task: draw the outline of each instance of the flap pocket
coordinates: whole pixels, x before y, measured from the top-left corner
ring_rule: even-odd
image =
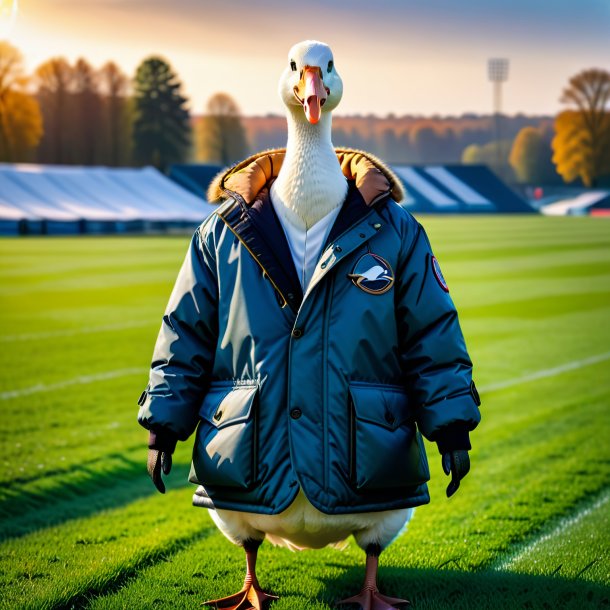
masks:
[[[412,416],[409,406],[408,396],[405,389],[399,386],[375,384],[351,381],[349,387],[356,418],[365,421],[381,426],[390,430],[395,430]]]
[[[429,480],[429,472],[424,447],[414,421],[406,390],[401,386],[361,382],[349,382],[350,406],[350,457],[349,472],[352,485],[361,492],[372,492],[417,486]]]
[[[211,384],[199,412],[201,418],[197,431],[191,472],[189,481],[203,485],[207,488],[224,487],[250,489],[255,485],[257,474],[258,434],[257,425],[257,404],[258,382],[247,382],[219,381]]]
[[[218,429],[247,420],[250,416],[255,397],[258,389],[258,384],[254,382],[247,384],[237,384],[229,382],[212,382],[199,412],[200,417],[206,420]]]

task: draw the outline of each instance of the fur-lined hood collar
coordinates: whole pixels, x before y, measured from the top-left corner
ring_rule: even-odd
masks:
[[[220,172],[211,183],[208,189],[207,198],[210,203],[218,202],[236,193],[249,205],[253,202],[261,189],[279,174],[285,155],[285,149],[273,149],[258,153],[231,167]],[[385,193],[390,194],[397,203],[405,197],[401,181],[387,165],[369,153],[353,149],[337,148],[335,150],[344,175],[349,180],[354,180],[356,186],[368,206],[374,203]]]

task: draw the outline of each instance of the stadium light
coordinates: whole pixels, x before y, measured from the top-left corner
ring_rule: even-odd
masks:
[[[493,84],[493,102],[495,130],[496,150],[498,170],[502,168],[502,156],[500,150],[500,142],[501,138],[500,129],[500,119],[502,102],[501,93],[501,85],[508,80],[509,62],[508,58],[492,58],[488,60],[488,75],[489,79]]]

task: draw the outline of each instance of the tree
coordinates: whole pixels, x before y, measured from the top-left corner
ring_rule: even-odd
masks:
[[[70,123],[71,151],[78,163],[86,165],[93,165],[100,157],[103,130],[102,119],[102,101],[98,89],[98,82],[99,78],[92,66],[84,58],[78,58],[73,70],[74,106],[74,115]]]
[[[73,69],[65,59],[60,57],[50,59],[39,66],[35,72],[35,78],[38,84],[38,99],[42,111],[45,128],[45,132],[38,151],[39,160],[44,162],[61,163],[68,162],[70,155],[69,127],[72,120],[68,103],[73,81]]]
[[[245,131],[241,121],[239,108],[231,96],[225,93],[217,93],[208,100],[205,117],[199,122],[197,158],[203,161],[229,165],[247,156],[248,150]]]
[[[26,160],[31,150],[37,146],[43,132],[41,111],[37,101],[25,91],[28,80],[24,74],[22,54],[16,48],[5,42],[0,42],[0,161],[14,161]]]
[[[467,146],[462,153],[462,163],[469,164],[483,164],[487,166],[502,179],[510,182],[515,178],[511,168],[508,164],[508,159],[512,144],[512,140],[501,140],[499,143],[499,154],[498,151],[498,143],[493,141],[481,146],[474,144]],[[498,158],[500,158],[500,166],[498,163]]]
[[[143,61],[138,68],[135,78],[135,118],[133,134],[134,156],[136,162],[143,164],[151,164],[164,171],[170,163],[184,161],[188,156],[190,146],[191,134],[189,111],[186,106],[188,100],[180,94],[181,84],[171,67],[163,58],[152,56]]]
[[[416,153],[418,162],[423,163],[445,163],[457,161],[460,157],[457,145],[457,139],[455,131],[450,128],[442,126],[439,122],[429,121],[422,121],[416,123],[410,131],[410,138],[412,147]]]
[[[551,152],[550,139],[546,137],[544,130],[528,125],[520,130],[513,143],[509,158],[509,162],[512,167],[519,182],[529,184],[547,184],[558,179],[551,161]]]
[[[114,166],[120,165],[122,161],[127,161],[130,155],[130,146],[129,137],[132,130],[130,109],[128,96],[129,92],[129,79],[114,62],[109,61],[99,70],[99,79],[100,91],[105,100],[105,131],[108,150],[108,164]]]
[[[599,69],[589,69],[581,72],[570,79],[569,84],[563,91],[560,101],[573,107],[558,114],[555,123],[555,136],[552,142],[553,152],[553,161],[556,165],[558,173],[568,182],[580,177],[587,188],[595,185],[599,177],[610,173],[610,83],[610,72]]]

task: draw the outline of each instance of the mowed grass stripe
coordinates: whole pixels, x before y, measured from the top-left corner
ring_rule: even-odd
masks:
[[[549,428],[547,413],[538,414],[537,423],[519,426],[521,447],[512,442],[503,448],[490,434],[481,436],[478,450],[473,454],[473,474],[464,482],[462,490],[450,501],[443,499],[442,492],[448,480],[440,473],[438,458],[432,462],[433,480],[431,486],[434,503],[419,510],[407,533],[384,553],[384,565],[397,574],[402,570],[434,570],[440,567],[470,570],[485,567],[500,552],[507,552],[534,529],[555,516],[569,511],[580,498],[599,489],[600,476],[579,475],[578,486],[566,487],[584,463],[590,464],[603,445],[603,438],[589,443],[583,442],[595,432],[594,423],[607,404],[608,390],[600,395],[598,401],[589,400],[589,426],[574,426],[578,414],[573,403],[582,392],[582,383],[572,378],[573,396],[550,397],[561,404],[556,410],[556,420],[550,430],[553,443],[545,442],[540,430]],[[74,524],[69,522],[59,527],[40,531],[19,540],[22,554],[29,562],[30,568],[44,586],[29,589],[29,598],[41,607],[51,607],[58,602],[57,591],[44,582],[57,577],[45,554],[34,560],[39,545],[52,534],[56,541],[55,552],[60,557],[68,553],[72,559],[72,567],[87,562],[89,549],[73,541]],[[350,580],[337,583],[329,582],[324,557],[332,563],[340,561],[346,570],[351,562],[361,568],[362,554],[352,546],[348,554],[339,560],[328,550],[314,561],[312,578],[328,582],[323,599],[338,598],[350,584],[352,588],[360,586],[361,572],[353,569]],[[198,509],[190,507],[190,495],[152,497],[139,509],[142,514],[152,506],[163,507],[167,528],[178,527],[184,519],[206,519]],[[112,537],[128,535],[139,523],[134,523],[134,510],[129,506],[115,511],[114,525],[108,524],[104,513],[79,521],[79,529],[112,532]],[[274,551],[268,556],[275,573],[300,568],[293,554]],[[122,560],[122,555],[115,561],[115,540],[97,540],[100,552],[112,562]],[[231,545],[221,537],[207,549],[206,557],[222,556]],[[204,576],[198,575],[176,604],[177,608],[200,587]],[[534,392],[532,398],[540,403],[549,393],[549,386],[542,386]],[[544,470],[555,452],[561,459],[561,469]],[[124,568],[131,579],[125,586],[140,587],[139,578],[131,568]],[[80,599],[82,584],[70,582],[73,599]],[[561,452],[564,446],[583,448],[580,452],[565,456]],[[479,459],[478,454],[490,450],[497,459]],[[193,554],[185,552],[184,561],[194,563]],[[212,578],[218,562],[215,561],[207,578]],[[569,493],[556,493],[551,501],[544,496],[562,490]],[[285,585],[279,584],[276,591],[286,594]],[[241,577],[242,566],[237,562],[237,578]],[[303,605],[294,607],[308,608],[310,602],[303,599]],[[531,467],[539,455],[539,469]],[[606,431],[598,427],[596,431],[602,438]],[[174,597],[183,594],[175,587]],[[1,545],[0,552],[5,552],[7,545]],[[432,459],[435,447],[429,447]],[[541,452],[536,443],[544,445]]]
[[[608,484],[607,405],[610,401],[606,361],[522,385],[507,387],[483,396],[483,422],[473,436],[473,470],[454,499],[443,498],[447,480],[441,472],[436,447],[430,446],[433,504],[418,510],[409,531],[381,557],[388,577],[404,584],[404,575],[418,584],[417,607],[485,607],[485,583],[495,583],[488,599],[520,599],[517,589],[552,586],[555,580],[490,573],[483,578],[481,569],[535,537],[548,523],[567,516],[590,495],[598,493]],[[114,534],[139,526],[130,510],[129,489],[133,485],[135,500],[169,502],[169,497],[146,496],[145,433],[135,425],[136,399],[145,384],[145,375],[140,381],[128,378],[91,383],[84,394],[79,386],[4,401],[5,426],[0,432],[1,447],[10,449],[3,474],[11,493],[4,496],[15,526],[22,526],[39,510],[42,517],[13,541],[13,561],[24,561],[45,574],[46,563],[35,564],[36,543],[56,531],[58,540],[70,530],[72,509],[79,522],[104,532],[104,512],[97,513],[95,505],[118,512]],[[528,294],[536,283],[502,277],[511,273],[511,263],[527,260],[519,253],[514,259],[498,237],[507,236],[521,248],[530,249],[529,270],[536,270],[535,260],[540,254],[548,263],[560,248],[544,254],[545,219],[454,219],[424,220],[458,306],[479,385],[515,378],[531,371],[545,370],[607,351],[609,333],[606,322],[610,307],[602,294],[595,310],[585,307],[593,285],[579,286],[576,265],[564,268],[570,291],[577,290],[574,310],[556,315],[554,299],[534,316],[515,315],[510,302],[487,317],[466,308],[480,298],[497,297],[498,286],[476,272],[477,258],[454,261],[442,248],[476,241],[483,225],[488,232],[487,241],[499,252],[484,265],[484,272]],[[159,322],[139,329],[60,338],[39,348],[36,341],[19,342],[4,352],[2,388],[30,387],[33,373],[46,383],[116,368],[147,367],[172,281],[146,284],[135,292],[124,286],[112,287],[97,303],[57,294],[42,302],[13,300],[2,324],[11,333],[48,331],[73,326],[96,326],[158,315]],[[290,593],[290,608],[327,607],[334,599],[354,592],[361,584],[362,553],[352,545],[345,554],[326,551],[297,555],[269,550],[269,572],[286,581],[282,594]],[[210,563],[232,546],[218,534],[197,544],[207,551],[198,577],[186,567],[196,556],[184,550],[184,578],[174,580],[173,591],[154,607],[192,607],[202,583],[222,578]],[[570,243],[608,240],[597,225],[574,223],[553,234],[552,245],[564,243],[563,265],[573,252],[580,262],[599,263],[597,279],[604,279],[600,249],[571,248]],[[178,507],[176,497],[167,508],[168,527],[183,518],[200,518],[209,525],[205,513],[190,507],[190,485]],[[147,580],[125,568],[106,607],[119,607],[120,591],[134,591]],[[178,467],[173,484],[184,484],[191,441],[179,447]],[[189,240],[169,238],[163,245],[174,252],[176,273]],[[25,499],[23,516],[18,516],[20,485],[37,486],[41,487],[39,497]],[[243,574],[240,550],[225,568],[239,586]],[[312,589],[299,590],[298,569],[311,565]],[[31,600],[52,605],[57,593],[41,587]],[[113,541],[99,540],[98,553],[114,560]],[[89,593],[81,582],[69,598],[83,605]],[[567,589],[585,597],[592,591],[572,578]],[[89,469],[70,479],[69,473],[82,461],[91,463]],[[67,545],[68,552],[81,562],[81,545]],[[435,588],[447,594],[428,598],[424,591]],[[145,240],[139,240],[138,257],[145,260]],[[409,590],[392,587],[388,592],[409,596]],[[526,599],[534,608],[544,597]],[[465,598],[451,592],[473,589]],[[85,507],[88,496],[94,504],[90,511]],[[46,261],[51,268],[54,258],[48,253]],[[552,277],[561,286],[561,272]],[[558,290],[550,281],[544,289]],[[452,269],[461,271],[452,282]],[[541,268],[540,281],[549,281]],[[45,527],[45,515],[54,526]],[[78,254],[73,248],[65,259]]]
[[[0,571],[3,593],[0,603],[1,608],[29,608],[33,609],[69,607],[91,595],[107,591],[135,573],[142,567],[158,561],[208,534],[211,527],[209,521],[204,521],[189,504],[190,490],[183,489],[170,492],[165,496],[167,504],[161,504],[157,496],[137,500],[123,508],[99,511],[94,517],[78,519],[19,538],[6,541],[0,546]]]
[[[593,584],[504,574],[496,576],[480,569],[491,564],[503,544],[506,554],[522,543],[509,540],[519,529],[523,538],[527,529],[548,522],[549,514],[539,514],[528,523],[527,508],[516,514],[490,513],[487,519],[487,503],[496,504],[490,494],[489,480],[494,481],[512,471],[524,473],[526,487],[534,483],[553,489],[548,473],[523,470],[509,458],[511,452],[500,449],[497,461],[487,460],[482,464],[474,457],[472,478],[463,482],[463,489],[451,500],[442,499],[442,490],[447,481],[440,473],[437,462],[433,462],[433,505],[417,509],[415,518],[407,532],[382,555],[380,580],[386,591],[414,600],[419,608],[488,608],[541,607],[545,602],[571,608],[570,599],[589,599],[593,604],[604,599],[603,581],[593,578]],[[149,567],[111,595],[94,598],[87,607],[96,609],[131,608],[140,600],[142,605],[160,608],[193,608],[201,601],[233,592],[240,587],[243,576],[243,553],[217,533],[204,541],[176,554],[167,562]],[[274,608],[332,608],[336,600],[354,593],[360,587],[363,573],[364,554],[352,543],[345,552],[326,550],[297,554],[263,545],[259,562],[259,574],[262,584],[281,596]],[[564,482],[568,480],[582,455],[565,460]],[[545,497],[530,497],[530,508],[538,502],[545,508],[549,505]],[[539,429],[521,441],[527,445],[540,436]],[[531,461],[531,456],[517,451],[517,457],[527,463]],[[487,547],[487,556],[476,557],[483,542]],[[509,503],[510,494],[501,489],[500,498]],[[484,488],[472,489],[474,481],[484,481]],[[504,465],[499,472],[489,472],[489,466]],[[548,387],[533,395],[536,400],[548,392]],[[574,414],[573,404],[565,404],[565,412]],[[543,428],[548,415],[543,414],[539,424]],[[516,496],[517,506],[524,506],[522,497]],[[582,438],[563,438],[569,444]],[[569,420],[563,428],[575,430]],[[562,503],[562,494],[557,494],[558,505]],[[439,563],[431,566],[429,558],[433,558]],[[584,430],[583,437],[592,432]]]

